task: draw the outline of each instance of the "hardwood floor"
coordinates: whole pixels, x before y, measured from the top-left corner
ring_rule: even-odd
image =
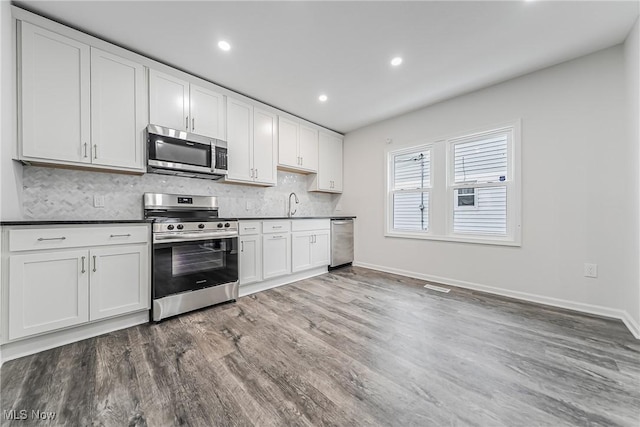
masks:
[[[422,288],[423,281],[353,267],[239,299],[237,303],[219,306],[164,321],[119,331],[5,363],[0,373],[1,409],[5,411],[36,410],[57,412],[52,422],[7,420],[8,412],[3,412],[2,425],[205,426],[280,426],[284,425],[389,426],[640,426],[640,340],[634,339],[621,322],[454,288],[447,295]]]

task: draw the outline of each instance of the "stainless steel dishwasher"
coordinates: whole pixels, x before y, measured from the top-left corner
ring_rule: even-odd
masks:
[[[352,264],[354,257],[354,222],[353,218],[340,218],[331,220],[331,260],[330,267],[333,268],[347,264]]]

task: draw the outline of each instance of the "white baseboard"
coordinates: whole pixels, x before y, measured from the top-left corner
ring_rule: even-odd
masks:
[[[634,336],[635,338],[640,339],[640,328],[631,316],[624,310],[566,300],[534,294],[489,286],[471,282],[464,281],[409,271],[385,266],[360,262],[353,262],[354,266],[376,270],[437,283],[475,290],[498,295],[551,306],[617,319],[623,321],[625,325]]]
[[[326,266],[318,268],[290,274],[267,280],[246,285],[240,285],[239,292],[239,296],[241,297],[291,283],[327,273],[328,269]]]
[[[0,360],[0,366],[4,362],[50,349],[107,333],[149,322],[149,311],[147,310],[101,321],[28,338],[13,342],[9,342],[0,346],[0,355],[3,357]]]

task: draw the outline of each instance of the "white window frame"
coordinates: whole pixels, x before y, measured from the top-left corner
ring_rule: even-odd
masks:
[[[521,202],[522,198],[521,175],[521,121],[517,120],[431,140],[434,142],[424,142],[394,150],[387,151],[386,164],[387,180],[385,200],[385,225],[384,236],[393,237],[507,246],[521,246]],[[402,231],[393,229],[393,155],[427,149],[430,151],[429,223],[427,231]],[[453,233],[454,203],[458,201],[455,196],[455,188],[481,188],[491,186],[505,186],[507,190],[507,232],[504,237],[491,234],[467,233]],[[499,132],[509,132],[507,147],[507,176],[504,182],[486,183],[482,182],[462,184],[454,182],[454,167],[453,144],[470,140]],[[477,207],[478,189],[475,193]]]
[[[386,235],[401,237],[406,237],[427,236],[431,234],[431,230],[432,189],[434,184],[433,167],[433,155],[432,144],[422,144],[406,148],[390,151],[387,154],[386,164],[387,166],[387,188],[385,200],[386,210],[386,227],[387,231]],[[413,231],[405,230],[398,230],[394,229],[393,195],[397,193],[429,193],[428,197],[429,201],[427,209],[427,217],[428,219],[427,230],[417,230]],[[411,153],[419,151],[422,152],[429,151],[429,186],[421,189],[394,189],[394,183],[395,172],[394,159],[395,156]]]

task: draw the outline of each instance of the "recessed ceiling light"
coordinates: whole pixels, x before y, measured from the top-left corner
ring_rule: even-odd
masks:
[[[218,41],[218,46],[221,50],[225,51],[229,51],[231,47],[229,43],[225,41],[220,41],[219,43]]]
[[[400,57],[394,57],[391,61],[391,65],[394,66],[398,66],[402,63],[403,59]]]
[[[326,102],[328,99],[327,95],[323,94],[321,95],[320,95],[318,99],[322,102]]]

